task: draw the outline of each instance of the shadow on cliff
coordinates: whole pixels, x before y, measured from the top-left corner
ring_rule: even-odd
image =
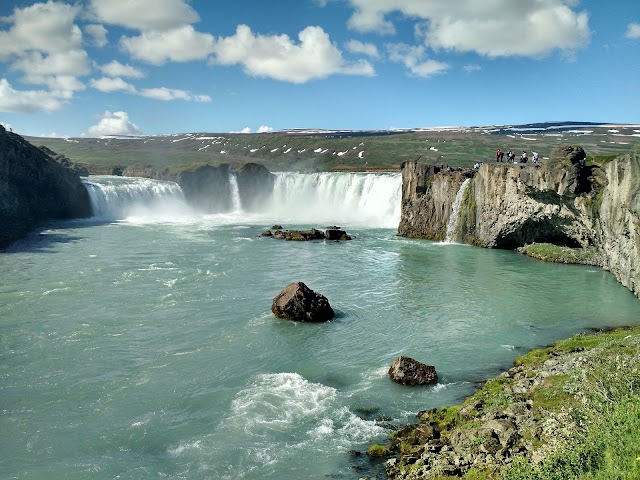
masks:
[[[41,226],[41,228],[14,242],[3,250],[0,250],[0,255],[4,254],[27,253],[57,253],[55,246],[63,244],[71,244],[79,242],[86,239],[88,237],[78,234],[77,230],[91,227],[105,223],[94,219],[80,219],[71,221],[57,222]],[[65,229],[74,229],[73,233]]]

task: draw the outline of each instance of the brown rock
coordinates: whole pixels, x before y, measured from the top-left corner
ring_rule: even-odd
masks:
[[[276,317],[302,322],[325,322],[330,320],[334,317],[334,312],[326,297],[310,289],[302,282],[296,282],[288,285],[273,299],[272,306],[272,311]]]
[[[394,360],[388,372],[391,379],[396,382],[406,385],[416,385],[437,383],[438,377],[434,366],[427,365],[409,357],[401,356]]]

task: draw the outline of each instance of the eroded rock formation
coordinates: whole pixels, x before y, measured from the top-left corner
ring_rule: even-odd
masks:
[[[477,171],[442,168],[407,161],[402,167],[403,181],[402,212],[398,235],[410,237],[443,240],[455,197],[466,178],[472,178],[461,202],[455,238],[459,241],[483,247],[512,249],[533,243],[550,243],[563,246],[598,249],[603,259],[603,266],[614,273],[623,284],[640,296],[639,264],[640,260],[640,157],[637,152],[620,157],[603,167],[585,165],[585,152],[578,146],[563,146],[555,150],[550,158],[537,165],[483,164]]]
[[[16,134],[7,132],[0,124],[0,248],[4,248],[14,241],[25,235],[39,224],[47,220],[86,217],[91,216],[91,206],[89,196],[78,174],[66,166],[56,161],[49,153],[34,146]]]

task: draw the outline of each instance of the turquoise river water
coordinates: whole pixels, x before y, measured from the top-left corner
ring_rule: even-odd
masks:
[[[0,479],[304,479],[382,477],[381,469],[355,453],[413,419],[419,410],[457,403],[477,387],[477,383],[507,368],[518,354],[591,327],[633,324],[638,322],[638,300],[610,274],[598,268],[543,263],[514,253],[396,237],[400,200],[399,174],[280,174],[272,198],[261,213],[247,214],[234,193],[234,212],[207,216],[187,207],[177,185],[138,179],[91,178],[88,185],[97,215],[90,220],[53,224],[0,255]],[[270,310],[272,298],[291,281],[301,281],[328,297],[338,316],[325,324],[299,324],[274,318]],[[356,237],[350,242],[287,242],[258,237],[275,222],[290,227],[341,225]],[[402,353],[435,366],[441,379],[437,385],[413,388],[393,384],[385,374],[392,360]]]

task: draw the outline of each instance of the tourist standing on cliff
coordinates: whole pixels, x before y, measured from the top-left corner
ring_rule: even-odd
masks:
[[[498,149],[496,153],[496,162],[503,162],[504,156],[504,152],[500,149]]]
[[[533,156],[532,157],[532,163],[537,164],[538,162],[539,156],[537,152],[532,152]]]
[[[527,163],[528,159],[528,155],[526,151],[523,151],[521,156],[520,161],[522,163]]]

